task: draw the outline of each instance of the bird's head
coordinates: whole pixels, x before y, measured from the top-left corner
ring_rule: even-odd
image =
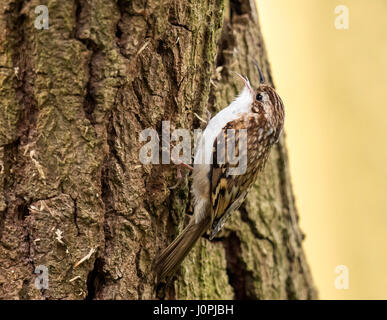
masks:
[[[259,82],[258,86],[254,88],[250,83],[248,79],[244,77],[237,73],[238,77],[244,82],[245,86],[248,90],[251,95],[252,99],[252,103],[250,109],[251,112],[260,114],[272,125],[275,130],[279,132],[282,130],[284,118],[284,108],[282,100],[273,87],[265,82],[265,79],[261,70],[256,62],[254,61],[257,71],[259,75]]]

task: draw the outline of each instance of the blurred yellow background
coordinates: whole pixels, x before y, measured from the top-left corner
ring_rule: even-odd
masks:
[[[285,104],[286,114],[285,124],[292,176],[301,226],[306,235],[304,246],[316,285],[321,299],[387,299],[387,118],[387,0],[349,0],[345,1],[321,0],[257,0],[257,7],[276,86]],[[339,265],[346,265],[349,271],[349,288],[345,290],[336,289],[334,283],[337,276],[334,269]],[[335,28],[335,20],[338,16],[334,11],[337,5],[345,5],[349,10],[349,29],[339,30]]]

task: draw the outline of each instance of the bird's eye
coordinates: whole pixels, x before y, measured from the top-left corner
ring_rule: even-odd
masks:
[[[262,101],[263,99],[262,93],[261,95],[260,93],[256,95],[256,100],[258,101]]]

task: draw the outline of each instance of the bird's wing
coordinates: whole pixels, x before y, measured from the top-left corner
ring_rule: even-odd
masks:
[[[259,125],[262,120],[260,116],[256,113],[244,113],[238,119],[228,122],[219,134],[214,142],[213,155],[213,164],[211,174],[211,202],[214,214],[210,237],[213,238],[222,227],[227,219],[234,210],[238,209],[245,198],[249,187],[254,181],[259,168],[259,160],[261,152],[265,148],[259,144]],[[245,156],[247,168],[245,172],[241,171],[242,174],[230,175],[230,171],[241,165],[241,162],[234,164],[230,163],[229,150],[227,142],[233,138],[235,142],[235,155],[241,159]],[[247,135],[244,143],[242,138],[243,136],[241,129],[246,129]],[[230,135],[230,129],[235,129],[235,136]],[[219,163],[219,159],[225,160]],[[241,150],[238,149],[241,144]]]
[[[228,219],[231,215],[233,211],[238,209],[245,199],[247,194],[247,190],[246,190],[235,200],[223,214],[219,219],[215,220],[213,224],[212,225],[210,237],[209,239],[212,240],[216,235],[222,228],[227,221]]]

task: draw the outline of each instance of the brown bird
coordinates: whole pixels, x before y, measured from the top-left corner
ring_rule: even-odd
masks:
[[[278,140],[283,128],[284,118],[284,108],[281,98],[271,86],[265,83],[263,75],[256,63],[260,78],[260,83],[254,92],[251,86],[249,80],[237,74],[243,81],[245,85],[239,96],[226,108],[222,110],[210,120],[204,132],[195,153],[192,192],[194,196],[194,213],[188,225],[182,232],[168,247],[164,249],[156,259],[155,267],[158,282],[172,275],[197,241],[209,229],[211,240],[217,234],[233,211],[239,208],[246,196],[250,187],[254,182],[259,172],[264,168],[271,148]],[[239,163],[234,163],[236,158]],[[234,143],[235,148],[231,148]]]

